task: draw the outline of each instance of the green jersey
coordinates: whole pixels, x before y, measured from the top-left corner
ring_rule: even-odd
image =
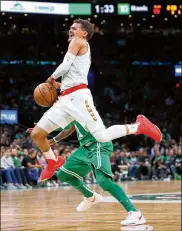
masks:
[[[164,156],[160,155],[162,156],[156,156],[154,160],[155,162],[159,164],[159,163],[162,164],[163,164],[165,159]]]
[[[14,156],[11,157],[16,168],[17,167],[22,167],[22,165],[21,161],[18,157]]]
[[[82,146],[83,146],[89,143],[94,143],[98,141],[92,136],[90,132],[86,131],[81,125],[81,124],[76,121],[73,122],[73,123],[76,129],[77,137],[79,141],[81,147]]]
[[[67,128],[72,126],[73,123],[74,125],[75,126],[78,140],[79,140],[80,146],[83,146],[98,142],[91,134],[91,133],[85,130],[81,124],[76,121],[74,121],[70,123],[67,127]],[[104,143],[107,144],[113,144],[110,142],[106,142],[108,143]]]

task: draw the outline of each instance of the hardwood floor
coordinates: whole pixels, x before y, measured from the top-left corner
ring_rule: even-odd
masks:
[[[122,183],[121,185],[124,189],[131,197],[137,208],[143,212],[147,222],[145,226],[126,227],[120,226],[120,221],[124,219],[127,215],[127,214],[123,207],[112,198],[107,192],[103,192],[97,185],[90,185],[90,187],[98,192],[101,192],[104,196],[103,202],[92,207],[91,209],[84,213],[77,213],[76,208],[83,198],[81,194],[71,187],[67,186],[56,188],[45,188],[28,190],[4,191],[1,192],[1,231],[85,231],[104,231],[133,230],[152,230],[151,227],[157,231],[181,231],[181,182],[151,182],[134,182]],[[135,194],[144,194],[142,195],[133,195]]]

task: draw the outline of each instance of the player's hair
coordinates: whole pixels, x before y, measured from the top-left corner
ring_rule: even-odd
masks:
[[[77,23],[81,24],[83,30],[84,30],[88,32],[87,36],[87,40],[90,40],[92,37],[94,33],[94,25],[92,24],[87,20],[79,19],[77,19],[73,21],[73,23]]]

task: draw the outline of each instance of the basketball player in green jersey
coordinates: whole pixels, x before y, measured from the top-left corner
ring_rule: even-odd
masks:
[[[77,208],[77,211],[82,212],[87,210],[93,205],[98,203],[102,201],[102,195],[98,194],[90,189],[84,184],[83,179],[92,169],[95,174],[97,182],[103,190],[107,191],[122,204],[125,209],[128,213],[127,219],[121,222],[122,225],[135,225],[144,224],[146,221],[144,217],[141,212],[136,210],[136,209],[127,196],[121,187],[112,181],[112,175],[110,160],[110,156],[113,151],[113,147],[112,142],[108,142],[102,143],[98,142],[91,134],[82,127],[80,123],[74,121],[69,125],[61,132],[55,137],[49,141],[51,145],[56,143],[65,138],[71,134],[76,130],[78,139],[80,143],[80,147],[69,157],[65,163],[60,169],[58,173],[58,177],[62,182],[66,182],[75,188],[83,194],[84,198],[83,202],[81,202]]]

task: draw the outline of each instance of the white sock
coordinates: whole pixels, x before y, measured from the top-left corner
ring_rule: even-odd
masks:
[[[135,134],[136,133],[138,129],[139,123],[134,123],[136,124],[130,124],[132,125],[127,124],[126,126],[128,127],[129,133],[130,134]]]
[[[51,159],[56,160],[55,154],[53,152],[51,148],[50,147],[49,151],[45,152],[43,152],[46,158],[47,159]]]

